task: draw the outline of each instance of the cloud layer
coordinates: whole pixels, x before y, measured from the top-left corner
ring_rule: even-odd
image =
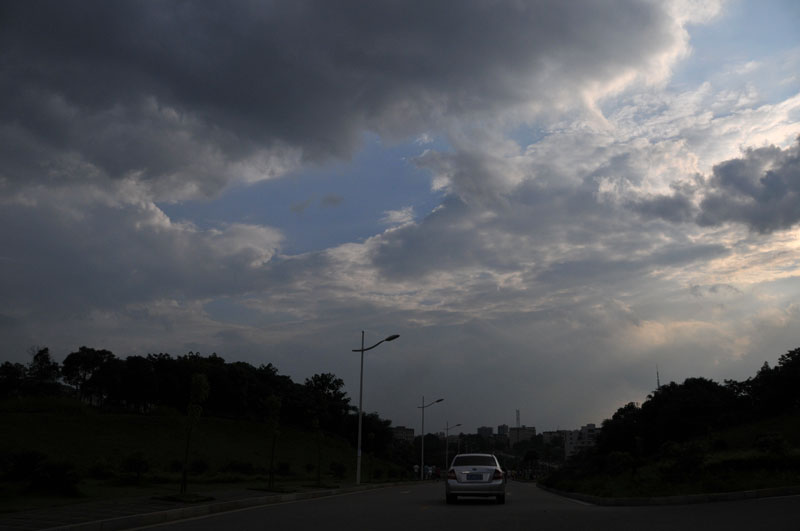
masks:
[[[471,116],[491,121],[513,109],[524,114],[586,99],[633,73],[657,69],[685,45],[673,19],[658,4],[618,0],[613,9],[590,2],[531,4],[516,2],[461,2],[457,10],[448,2],[426,2],[423,8],[395,2],[330,2],[309,0],[262,5],[245,1],[221,6],[198,1],[175,4],[87,1],[76,6],[55,2],[5,5],[2,26],[3,102],[4,178],[5,182],[59,182],[97,178],[133,178],[146,184],[156,199],[213,195],[228,183],[272,178],[301,163],[351,155],[365,129],[395,138],[414,134]]]
[[[465,425],[507,422],[518,407],[549,429],[599,421],[627,400],[640,400],[651,388],[656,362],[669,380],[688,376],[745,377],[768,356],[791,347],[798,320],[800,188],[799,95],[768,102],[752,84],[670,86],[670,75],[691,53],[689,23],[709,23],[721,8],[717,3],[617,1],[609,2],[332,2],[311,0],[269,3],[27,2],[0,7],[0,326],[12,359],[33,343],[69,350],[86,343],[124,355],[153,351],[214,350],[229,358],[273,363],[296,378],[331,370],[351,384],[359,378],[347,354],[361,328],[377,336],[401,333],[392,355],[372,357],[368,406],[400,423],[413,424],[419,395],[442,392]],[[158,204],[201,199],[211,203],[228,189],[295,175],[357,154],[367,133],[418,149],[408,165],[431,176],[431,192],[443,200],[430,212],[403,201],[373,221],[371,237],[292,256],[281,249],[287,237],[281,229],[253,223],[170,219]],[[469,385],[489,375],[497,400],[474,405]],[[286,205],[287,220],[307,212],[312,200]],[[319,207],[343,207],[343,194],[319,196]],[[744,76],[757,67],[752,65],[727,76]]]

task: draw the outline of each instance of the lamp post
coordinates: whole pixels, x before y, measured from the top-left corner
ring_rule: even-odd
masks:
[[[426,405],[425,403],[424,394],[422,400],[422,405],[417,407],[422,410],[421,446],[421,459],[420,480],[424,479],[424,434],[425,436],[424,427],[424,413],[426,408],[443,401],[444,399],[440,398]]]
[[[449,467],[448,457],[449,443],[448,436],[449,438],[449,429],[459,427],[463,424],[460,423],[450,427],[449,422],[446,422],[445,435],[446,433],[445,440],[445,474]]]
[[[364,352],[373,349],[382,343],[392,341],[398,338],[398,334],[391,335],[371,346],[366,348],[364,346],[364,332],[362,329],[361,338],[361,348],[351,350],[354,352],[361,352],[360,369],[359,404],[358,425],[357,450],[356,484],[360,486],[361,472],[361,459],[362,451],[361,447],[362,435],[362,407],[363,385],[363,368]]]

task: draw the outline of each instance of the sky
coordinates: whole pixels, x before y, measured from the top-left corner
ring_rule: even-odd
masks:
[[[800,4],[794,0],[714,1],[347,0],[120,2],[74,1],[3,2],[0,6],[0,336],[4,360],[26,363],[32,346],[47,346],[58,361],[81,346],[109,349],[118,356],[195,352],[258,365],[270,363],[297,382],[326,371],[341,377],[353,404],[358,404],[361,331],[368,347],[393,333],[401,337],[364,354],[363,409],[420,431],[422,403],[445,399],[425,410],[426,433],[461,423],[463,431],[520,421],[541,431],[599,424],[627,402],[643,402],[657,384],[693,377],[743,380],[800,343]]]

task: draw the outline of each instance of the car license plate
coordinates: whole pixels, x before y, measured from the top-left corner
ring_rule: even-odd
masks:
[[[481,480],[483,479],[483,475],[479,473],[468,473],[467,476],[467,480]]]

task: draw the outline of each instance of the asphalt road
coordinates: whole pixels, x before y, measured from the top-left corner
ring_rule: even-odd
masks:
[[[508,496],[506,505],[497,505],[493,500],[463,499],[456,505],[445,505],[443,483],[395,487],[295,502],[264,506],[152,527],[147,529],[194,530],[281,530],[304,531],[339,530],[423,531],[432,530],[537,530],[572,530],[612,531],[631,530],[730,531],[743,530],[800,531],[800,496],[795,496],[676,506],[626,507],[605,507],[590,505],[545,492],[531,484],[511,482],[508,488]]]

